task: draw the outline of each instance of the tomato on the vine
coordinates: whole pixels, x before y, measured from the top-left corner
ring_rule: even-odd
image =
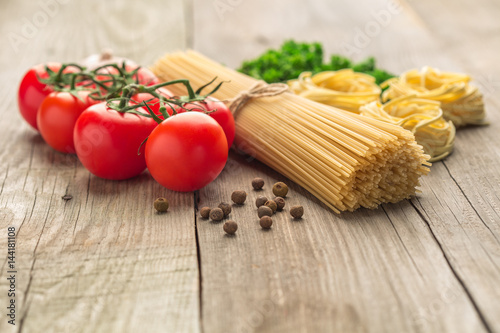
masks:
[[[133,79],[137,80],[139,84],[142,84],[147,86],[151,86],[160,83],[159,79],[156,76],[152,71],[147,68],[143,67],[140,67],[137,72],[133,77]],[[131,71],[137,68],[137,66],[131,66],[127,65],[126,67],[127,71]]]
[[[127,179],[138,175],[145,170],[146,166],[144,148],[141,144],[158,124],[153,119],[130,113],[122,113],[110,108],[103,102],[89,107],[81,114],[75,126],[74,133],[74,142],[77,155],[83,165],[93,174],[102,178],[116,180]],[[136,110],[147,115],[147,111],[142,108]]]
[[[214,119],[207,115],[199,112],[185,112],[168,118],[156,127],[151,134],[146,144],[146,162],[149,170],[154,179],[163,186],[172,190],[186,192],[197,190],[212,182],[220,173],[224,167],[228,156],[227,142],[223,129]]]
[[[37,123],[39,131],[46,143],[56,150],[63,153],[75,153],[73,134],[75,124],[82,112],[91,105],[98,102],[89,97],[90,91],[78,91],[79,99],[68,92],[53,92],[46,97],[41,104],[37,116]]]
[[[45,68],[46,65],[50,69],[55,72],[59,71],[62,65],[60,63],[52,62],[45,64],[41,64],[34,66],[27,71],[23,77],[19,86],[18,93],[18,104],[20,112],[23,117],[34,129],[38,130],[37,121],[37,112],[42,102],[50,93],[54,91],[51,87],[39,81],[38,77],[45,79],[50,77]],[[66,67],[63,73],[68,73],[75,72],[77,68],[71,67]]]
[[[217,121],[224,131],[227,141],[228,149],[230,149],[234,139],[235,135],[235,122],[232,113],[228,107],[222,102],[212,97],[207,97],[204,101],[185,104],[184,109],[177,107],[176,109],[178,113],[184,113],[186,108],[192,111],[207,112],[208,110],[210,116]]]
[[[155,97],[149,93],[143,92],[144,93],[139,93],[135,95],[130,99],[132,103],[140,104],[145,101],[151,109],[155,114],[160,115],[160,111],[159,110],[160,106],[159,99]],[[168,90],[168,89],[164,87],[160,87],[155,91],[160,95],[164,97],[169,99],[173,97],[173,93]],[[172,108],[168,107],[166,109],[169,115],[173,114]]]
[[[125,72],[131,75],[132,71],[137,70],[137,72],[130,77],[133,81],[146,86],[151,86],[160,83],[159,79],[156,76],[152,71],[145,67],[143,67],[131,62],[125,62]],[[119,74],[119,70],[112,66],[107,66],[98,70],[98,73],[105,75],[103,77],[110,74],[115,75]],[[123,63],[115,64],[122,69]],[[108,75],[108,80],[110,79]]]

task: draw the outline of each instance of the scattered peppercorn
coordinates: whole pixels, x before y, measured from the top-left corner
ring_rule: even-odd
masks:
[[[159,212],[167,212],[169,207],[169,203],[167,199],[162,197],[158,198],[154,201],[154,208]]]
[[[210,219],[211,219],[214,221],[221,221],[224,217],[224,213],[221,208],[215,208],[211,210],[209,214]]]
[[[254,178],[252,181],[252,186],[255,190],[259,190],[263,188],[264,184],[265,184],[264,179],[260,178]]]
[[[232,209],[230,204],[223,202],[218,205],[218,208],[222,209],[223,213],[224,213],[224,217],[226,217],[230,214]]]
[[[273,199],[274,201],[277,205],[277,209],[278,211],[282,211],[285,205],[285,201],[283,197],[279,197],[279,196]]]
[[[274,195],[285,198],[288,192],[288,188],[286,184],[282,182],[278,182],[276,183],[275,183],[272,190],[274,194]]]
[[[267,206],[264,205],[258,208],[258,214],[259,218],[262,218],[264,216],[272,216],[273,212],[271,208]]]
[[[260,225],[263,229],[267,229],[271,228],[273,221],[272,223],[272,218],[268,216],[263,216],[260,220]]]
[[[290,213],[293,218],[298,219],[302,218],[303,214],[304,214],[304,210],[303,206],[297,205],[290,207]]]
[[[273,213],[275,213],[277,209],[277,205],[275,201],[273,200],[269,200],[265,203],[265,207],[266,206],[272,209]]]
[[[246,192],[241,190],[236,190],[238,191],[234,191],[231,196],[232,201],[237,204],[240,205],[244,204],[247,194]]]
[[[237,223],[231,220],[232,221],[229,221],[225,222],[223,226],[223,230],[228,234],[232,235],[233,234],[237,231],[238,227]]]
[[[200,216],[205,219],[208,219],[210,214],[211,208],[207,207],[202,207],[204,208],[201,208],[200,212]]]
[[[62,199],[66,201],[70,200],[74,197],[71,195],[65,194],[67,195],[62,196]]]
[[[257,196],[256,203],[256,207],[258,208],[263,205],[268,201],[268,198],[263,196],[259,196],[258,198]]]

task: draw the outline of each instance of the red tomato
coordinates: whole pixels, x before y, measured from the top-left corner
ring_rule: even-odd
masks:
[[[37,114],[39,107],[46,96],[47,96],[54,90],[45,84],[38,81],[37,75],[42,78],[48,78],[49,76],[45,69],[45,64],[39,64],[28,70],[21,81],[18,91],[18,104],[20,112],[23,117],[34,129],[38,130],[37,122]],[[46,65],[52,70],[56,72],[61,68],[61,63],[47,63]],[[77,70],[73,67],[67,67],[64,72],[67,73],[74,72]]]
[[[143,67],[140,67],[136,74],[131,77],[134,81],[138,80],[138,83],[143,85],[148,86],[154,85],[160,83],[159,79],[154,75],[154,73],[147,68]],[[100,70],[99,69],[99,73],[118,74],[118,70],[116,68],[109,66],[111,67],[106,67]],[[125,66],[125,70],[130,73],[138,67],[138,65],[128,62],[127,62]],[[107,80],[111,79],[108,76],[106,79]],[[117,64],[121,67],[122,64]]]
[[[141,67],[138,71],[136,75],[133,76],[133,78],[138,80],[139,83],[148,86],[154,85],[160,83],[159,79],[154,75],[154,73],[147,68],[143,67]],[[130,71],[138,67],[136,66],[126,66],[127,70]]]
[[[221,126],[212,118],[205,114],[196,112],[187,112],[170,117],[157,126],[150,135],[146,145],[146,162],[149,170],[154,179],[163,186],[172,190],[186,192],[197,190],[207,185],[217,177],[224,167],[228,156],[227,141]]]
[[[107,107],[104,102],[89,107],[81,114],[75,126],[74,133],[74,142],[77,155],[84,166],[92,173],[101,178],[117,180],[126,179],[139,175],[146,167],[144,152],[144,146],[140,149],[141,154],[137,155],[140,145],[146,139],[157,124],[153,119],[129,113],[120,113]],[[138,108],[139,111],[146,113],[142,108]]]
[[[155,114],[160,115],[160,111],[159,110],[160,106],[158,98],[155,97],[148,93],[141,93],[134,95],[132,98],[133,102],[139,104],[144,101],[146,101],[146,102]],[[162,87],[157,90],[158,94],[162,95],[167,98],[171,98],[175,95],[172,95],[174,94],[164,87]],[[173,112],[171,108],[167,107],[167,113],[172,116]]]
[[[40,106],[37,116],[37,122],[38,128],[44,140],[54,149],[63,153],[75,153],[73,137],[73,132],[76,121],[82,112],[88,107],[97,102],[88,97],[90,91],[80,91],[79,94],[82,100],[79,99],[67,92],[53,92],[46,97]]]
[[[227,140],[228,148],[229,150],[231,148],[235,135],[235,122],[232,114],[228,107],[222,102],[212,97],[208,97],[205,101],[201,102],[197,102],[184,105],[185,108],[193,111],[204,112],[208,111],[217,110],[208,114],[217,121],[224,131]],[[182,113],[186,111],[181,108],[176,108],[177,112]]]

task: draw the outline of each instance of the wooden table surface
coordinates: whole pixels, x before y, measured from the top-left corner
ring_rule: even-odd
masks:
[[[431,332],[500,332],[500,94],[500,2],[494,0],[349,1],[345,0],[206,1],[158,0],[145,1],[0,0],[1,43],[0,64],[0,250],[4,251],[0,276],[0,332]],[[421,194],[407,201],[339,215],[334,214],[309,193],[266,166],[233,152],[222,175],[197,194],[172,192],[159,186],[147,172],[129,181],[105,181],[89,174],[75,157],[56,153],[20,118],[16,101],[17,84],[26,68],[49,60],[74,61],[108,47],[147,66],[166,52],[191,47],[233,68],[271,47],[278,47],[287,37],[302,41],[322,41],[327,54],[342,53],[359,60],[374,55],[382,67],[396,73],[425,65],[472,74],[484,94],[490,126],[459,129],[454,153],[444,161],[433,164],[430,175],[422,179]],[[287,204],[302,203],[305,207],[305,218],[294,222],[285,214],[277,215],[272,230],[264,233],[258,225],[252,201],[257,194],[268,194],[274,181],[286,181],[292,189]],[[240,228],[235,238],[225,236],[220,225],[197,218],[197,207],[228,201],[235,188],[249,191],[249,202],[232,213]],[[7,227],[16,227],[16,326],[7,323]],[[161,215],[154,213],[152,201],[162,195],[171,201],[171,212]],[[265,178],[267,188],[261,193],[250,191],[250,180],[257,176]],[[65,193],[74,196],[69,202],[61,199]]]

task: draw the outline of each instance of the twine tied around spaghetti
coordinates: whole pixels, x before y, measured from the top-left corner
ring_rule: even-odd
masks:
[[[247,103],[252,99],[257,98],[267,97],[271,97],[279,95],[289,91],[288,85],[283,83],[275,83],[269,84],[264,81],[258,81],[250,87],[250,89],[240,92],[236,97],[229,101],[230,103],[229,108],[234,115]]]

